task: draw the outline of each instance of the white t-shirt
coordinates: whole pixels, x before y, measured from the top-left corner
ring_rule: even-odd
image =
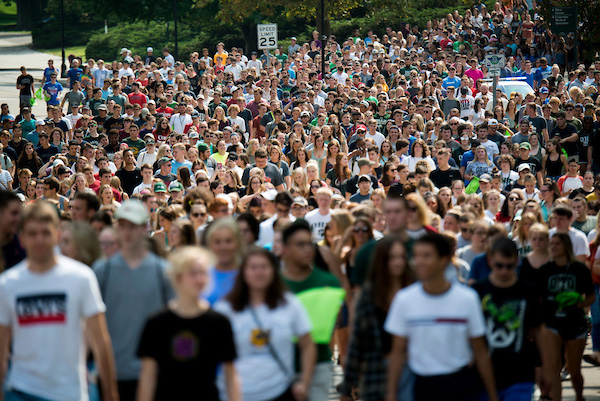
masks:
[[[0,325],[11,326],[13,340],[12,349],[11,368],[7,381],[7,387],[25,392],[32,395],[59,401],[88,400],[85,363],[84,342],[82,331],[83,320],[105,311],[96,277],[90,268],[65,256],[57,256],[57,265],[44,274],[34,274],[27,268],[27,259],[0,275]]]
[[[237,355],[235,366],[241,380],[242,397],[244,401],[260,401],[273,399],[284,392],[291,383],[294,376],[294,338],[303,336],[311,331],[312,327],[308,314],[298,299],[292,293],[286,293],[285,297],[287,302],[271,310],[264,304],[254,308],[256,319],[248,308],[240,312],[234,311],[229,303],[225,301],[220,301],[215,304],[214,309],[224,314],[230,319],[236,347]],[[288,375],[284,372],[269,350],[267,344],[261,344],[257,335],[261,331],[268,331],[270,343],[279,358],[285,365]],[[227,400],[227,395],[224,377],[221,371],[217,381],[221,400]],[[256,320],[260,321],[260,328]]]
[[[331,220],[331,213],[324,215],[320,213],[318,208],[309,212],[305,215],[305,219],[310,225],[312,231],[313,237],[313,241],[318,242],[322,240],[324,236],[324,230],[326,226]]]
[[[144,184],[143,182],[134,188],[134,189],[132,193],[133,195],[137,194],[141,194],[141,193],[144,189],[148,189],[152,190],[153,185],[152,183],[148,184]]]
[[[372,139],[374,142],[376,146],[380,148],[384,140],[385,142],[385,138],[381,133],[377,132],[376,131],[375,135],[371,135],[370,132],[367,132],[365,136],[365,139]]]
[[[571,240],[573,247],[573,251],[575,256],[585,255],[586,257],[590,256],[589,243],[586,235],[581,231],[577,229],[570,227],[568,234]],[[556,227],[549,230],[549,236],[551,239],[557,231]]]
[[[445,375],[457,372],[472,362],[473,354],[469,339],[485,336],[484,320],[479,298],[476,292],[470,288],[461,284],[452,284],[449,290],[440,295],[431,295],[425,292],[420,281],[398,292],[391,305],[384,327],[387,333],[408,339],[408,362],[410,367],[417,375],[424,376]]]

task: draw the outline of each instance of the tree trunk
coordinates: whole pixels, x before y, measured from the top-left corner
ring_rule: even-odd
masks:
[[[245,21],[244,23],[240,24],[240,28],[243,34],[244,38],[245,45],[244,49],[244,53],[250,60],[250,55],[253,50],[257,49],[257,37],[256,24],[251,21]]]
[[[41,0],[16,0],[17,8],[17,29],[26,30],[30,30],[42,19],[43,9],[43,5]]]
[[[320,36],[325,35],[329,37],[330,33],[331,33],[330,22],[327,11],[327,2],[325,0],[325,14],[324,27],[321,20],[321,5],[320,1],[318,1],[315,8],[316,22],[317,31],[319,32]]]

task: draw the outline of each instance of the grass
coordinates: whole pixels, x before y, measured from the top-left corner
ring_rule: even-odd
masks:
[[[12,2],[8,5],[3,1],[0,0],[0,29],[10,28],[16,26],[17,16],[16,18],[17,13],[17,9],[16,2]]]
[[[85,50],[86,46],[84,44],[83,46],[79,46],[65,47],[65,56],[67,57],[72,54],[76,56],[79,56],[85,59]],[[57,56],[61,56],[62,52],[61,48],[53,48],[51,49],[39,49],[39,51]]]

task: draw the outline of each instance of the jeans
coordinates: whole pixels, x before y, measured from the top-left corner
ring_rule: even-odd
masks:
[[[311,401],[327,401],[329,397],[329,393],[332,386],[333,366],[332,362],[321,362],[316,364],[311,385],[310,386],[308,398]]]
[[[399,382],[397,392],[397,401],[414,401],[414,388],[416,376],[409,367],[406,363],[402,371],[402,375]]]
[[[498,392],[499,398],[500,401],[531,401],[533,396],[535,383],[531,382],[526,382],[522,383],[518,383],[509,387]],[[482,393],[477,401],[488,401],[489,399],[486,393]]]
[[[7,401],[51,401],[51,400],[44,398],[25,393],[17,390],[10,390],[5,393],[4,400]]]
[[[591,306],[591,315],[592,321],[591,334],[593,351],[600,351],[600,297],[599,293],[600,289],[600,284],[594,284],[594,289],[596,296],[595,300]]]

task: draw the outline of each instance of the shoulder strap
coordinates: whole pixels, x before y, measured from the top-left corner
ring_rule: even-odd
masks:
[[[106,302],[106,293],[108,284],[108,280],[110,272],[110,268],[111,264],[110,261],[110,257],[106,262],[105,270],[104,272],[103,279],[100,283],[99,282],[101,295],[103,300]]]
[[[161,264],[159,260],[157,260],[155,266],[158,277],[161,294],[161,299],[164,306],[166,307],[168,303],[168,297],[164,274]]]
[[[267,346],[272,356],[286,376],[290,376],[288,370],[278,354],[277,353],[269,339],[267,342]],[[264,331],[263,327],[254,308],[249,305],[249,309],[254,320],[260,330]]]

